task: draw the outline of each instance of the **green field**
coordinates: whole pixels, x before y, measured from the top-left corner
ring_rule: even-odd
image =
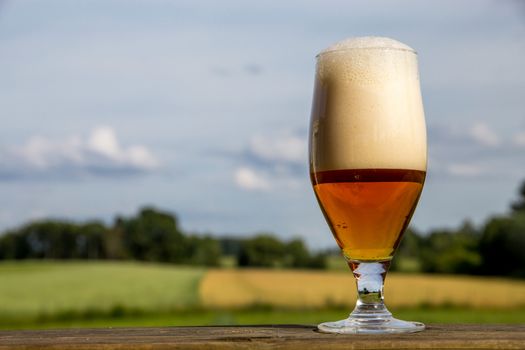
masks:
[[[258,309],[236,310],[198,310],[174,311],[168,314],[145,314],[75,318],[34,319],[8,323],[4,321],[0,324],[0,329],[30,329],[84,327],[147,327],[221,325],[249,325],[272,324],[308,324],[315,325],[322,322],[338,320],[348,316],[348,310],[336,309],[306,310],[262,310]],[[427,323],[525,323],[525,309],[520,309],[511,311],[491,310],[476,310],[456,308],[433,309],[416,308],[410,309],[392,310],[397,318],[409,320],[415,320]]]
[[[320,306],[316,304],[287,307],[284,303],[270,304],[250,304],[232,309],[215,305],[204,299],[228,294],[228,290],[234,291],[239,290],[256,295],[265,289],[268,282],[296,275],[306,283],[324,278],[322,272],[294,271],[225,270],[209,270],[198,268],[156,264],[121,262],[8,262],[0,263],[0,329],[27,328],[134,326],[154,326],[287,323],[315,324],[322,321],[344,318],[351,309],[346,305]],[[458,322],[525,323],[525,307],[512,308],[512,299],[508,299],[509,307],[476,307],[461,305],[434,305],[423,303],[406,307],[398,306],[393,310],[398,317],[426,322]],[[486,279],[486,284],[505,283],[519,293],[525,286],[525,281],[514,281]],[[333,272],[325,272],[329,278],[340,278]],[[474,280],[477,287],[480,282],[479,278]],[[425,280],[425,276],[417,275],[419,279]],[[203,286],[208,285],[207,291],[203,292]],[[429,280],[435,280],[436,276],[429,276]],[[230,274],[230,283],[226,278]],[[209,295],[215,289],[217,293]]]
[[[130,313],[157,312],[198,307],[199,303],[198,288],[199,282],[205,269],[178,267],[141,263],[73,262],[11,262],[0,264],[0,323],[5,324],[14,321],[61,318],[83,318]]]

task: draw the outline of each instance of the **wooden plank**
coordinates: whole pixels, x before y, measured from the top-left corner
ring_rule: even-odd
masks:
[[[448,324],[446,325],[430,325],[424,332],[412,334],[396,335],[336,335],[317,333],[315,326],[295,325],[210,327],[129,328],[79,329],[31,331],[0,331],[0,350],[11,349],[131,349],[261,349],[336,349],[516,349],[525,349],[525,325],[472,325]]]

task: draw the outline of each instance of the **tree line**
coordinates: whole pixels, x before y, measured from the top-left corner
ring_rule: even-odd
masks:
[[[225,257],[229,257],[236,266],[299,268],[327,268],[327,262],[332,255],[340,255],[338,251],[310,252],[300,238],[284,241],[271,234],[260,234],[250,238],[230,237],[217,237],[184,233],[179,227],[176,215],[149,207],[130,217],[117,217],[111,226],[99,221],[81,223],[59,220],[48,220],[33,222],[3,233],[0,237],[0,260],[39,259],[88,259],[133,260],[207,266],[222,266]],[[437,229],[424,234],[411,229],[407,230],[391,266],[392,270],[408,272],[447,273],[525,277],[525,195],[525,180],[520,188],[518,200],[512,203],[508,214],[491,217],[480,227],[476,227],[467,221],[456,229]]]
[[[431,273],[454,273],[463,274],[508,276],[525,278],[525,181],[520,186],[518,199],[511,204],[508,214],[490,217],[481,227],[476,227],[467,220],[456,229],[436,229],[426,234],[422,234],[412,229],[407,230],[393,262],[392,270],[411,271],[409,270]]]
[[[0,238],[0,260],[43,259],[84,259],[131,260],[207,266],[219,266],[223,256],[233,257],[237,266],[304,268],[325,268],[325,258],[324,254],[311,254],[301,239],[293,239],[289,241],[283,241],[270,234],[260,234],[251,238],[228,237],[216,238],[206,235],[186,234],[180,230],[176,215],[148,207],[140,210],[138,214],[129,218],[117,217],[112,226],[106,226],[103,222],[95,221],[80,223],[58,220],[49,220],[33,222],[16,229],[5,232]]]

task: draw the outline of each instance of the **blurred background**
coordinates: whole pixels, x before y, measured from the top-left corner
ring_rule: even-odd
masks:
[[[341,1],[289,1],[285,2],[120,0],[65,1],[0,0],[0,328],[21,328],[81,326],[273,323],[312,323],[345,317],[355,300],[352,279],[313,196],[307,169],[307,137],[316,53],[335,42],[350,36],[389,36],[418,50],[429,141],[429,169],[423,194],[387,281],[387,304],[402,317],[428,322],[525,322],[525,116],[524,111],[525,1],[373,1],[364,3]]]

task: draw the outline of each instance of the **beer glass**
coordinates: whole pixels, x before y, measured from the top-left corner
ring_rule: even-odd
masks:
[[[383,303],[383,285],[391,260],[418,202],[425,179],[427,158],[425,121],[419,83],[416,52],[408,46],[392,39],[373,37],[346,39],[321,52],[317,57],[315,84],[309,135],[309,147],[310,175],[315,195],[326,220],[356,279],[358,294],[357,305],[348,318],[340,321],[322,323],[317,327],[321,332],[336,333],[393,333],[416,332],[424,329],[423,323],[403,321],[393,318]]]

